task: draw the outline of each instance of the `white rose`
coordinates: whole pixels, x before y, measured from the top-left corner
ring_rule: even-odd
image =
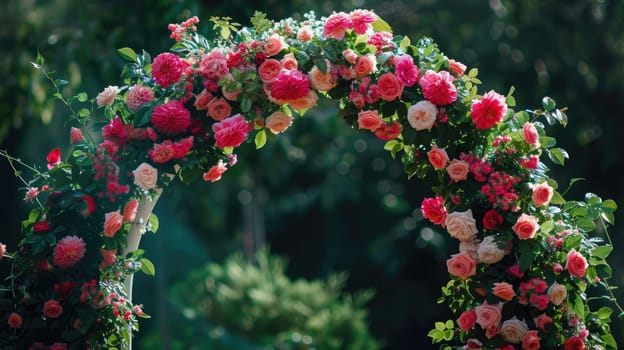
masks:
[[[438,111],[435,105],[430,102],[425,100],[426,101],[421,101],[410,107],[407,114],[407,118],[409,123],[414,129],[419,130],[431,130],[435,122],[437,117]]]
[[[474,238],[478,231],[477,229],[475,220],[470,209],[463,212],[453,212],[448,214],[445,221],[445,225],[447,230],[451,236],[461,241],[470,241]]]
[[[493,264],[499,262],[503,258],[505,254],[504,250],[500,248],[497,242],[495,241],[494,236],[486,236],[480,244],[477,251],[480,261],[487,264]]]
[[[504,340],[511,343],[516,344],[520,343],[528,330],[527,324],[523,321],[519,320],[514,316],[513,318],[505,321],[500,328],[500,332]]]
[[[565,285],[557,284],[559,283],[555,282],[548,288],[547,292],[547,296],[548,294],[550,300],[553,304],[558,306],[561,305],[566,298],[567,296],[567,291]]]
[[[461,241],[459,244],[459,252],[468,255],[475,260],[476,263],[480,263],[479,257],[478,254],[478,250],[480,242],[478,239],[476,239],[469,241]]]
[[[96,98],[96,102],[98,106],[108,105],[112,104],[112,103],[117,95],[120,91],[120,89],[116,86],[107,86],[103,91],[98,94]]]
[[[149,190],[155,188],[157,183],[158,177],[158,170],[147,163],[142,163],[132,172],[134,176],[134,184],[138,186],[144,190]]]

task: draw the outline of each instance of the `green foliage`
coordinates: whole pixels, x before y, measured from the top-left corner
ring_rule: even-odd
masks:
[[[350,350],[379,349],[379,344],[371,335],[366,324],[367,312],[363,306],[372,298],[372,291],[365,291],[350,295],[343,291],[346,274],[333,274],[325,280],[308,281],[302,279],[292,280],[285,275],[286,263],[284,259],[270,255],[266,249],[256,254],[254,263],[248,261],[240,254],[232,255],[221,264],[212,263],[190,273],[185,281],[173,288],[173,299],[181,308],[222,326],[226,331],[269,349],[294,349],[304,346],[309,349],[341,349]]]

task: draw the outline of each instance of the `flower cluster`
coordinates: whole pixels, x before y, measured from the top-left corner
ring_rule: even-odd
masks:
[[[540,156],[546,154],[558,165],[568,156],[545,134],[543,121],[565,123],[567,117],[548,97],[543,100],[544,111],[514,112],[513,89],[505,96],[493,90],[479,95],[477,71],[443,55],[431,38],[422,38],[413,44],[408,37],[392,34],[390,26],[369,10],[356,10],[318,19],[310,12],[300,22],[290,19],[274,22],[257,13],[252,20],[253,27],[239,29],[226,19],[212,19],[221,36],[212,42],[196,32],[197,17],[168,27],[175,42],[171,50],[152,57],[125,47],[118,51],[127,64],[122,73],[123,86],[108,86],[92,100],[81,94],[66,99],[56,94],[65,104],[90,103],[107,118],[98,142],[85,129],[91,109],[81,108],[71,117],[84,128],[71,128],[70,139],[74,149],[64,162],[59,148],[47,155],[48,172],[36,172],[39,184],[28,180],[25,200],[38,204],[24,223],[24,237],[14,258],[20,272],[10,279],[13,303],[6,313],[8,322],[0,331],[9,348],[64,348],[126,348],[130,330],[144,313],[130,302],[123,284],[135,271],[154,272],[150,261],[141,257],[141,251],[128,251],[128,239],[139,230],[157,230],[157,220],[148,214],[137,214],[141,205],[157,197],[172,179],[216,182],[237,160],[234,149],[252,141],[260,149],[269,138],[286,130],[298,116],[316,105],[320,95],[340,101],[340,114],[354,129],[365,130],[386,141],[385,148],[402,161],[409,176],[438,178],[435,195],[422,201],[422,215],[459,241],[459,252],[446,261],[451,280],[443,289],[442,298],[458,316],[457,322],[437,323],[430,335],[436,343],[444,340],[472,349],[514,349],[615,347],[608,326],[610,309],[591,310],[584,293],[588,287],[605,286],[611,270],[605,260],[612,247],[588,236],[599,218],[612,223],[616,203],[590,195],[585,202],[564,201]],[[57,88],[59,83],[46,74]]]

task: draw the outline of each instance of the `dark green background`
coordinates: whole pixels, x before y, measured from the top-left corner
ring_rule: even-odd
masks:
[[[513,84],[519,107],[539,108],[542,96],[548,95],[570,110],[568,128],[552,128],[560,146],[569,151],[571,158],[564,168],[553,168],[554,176],[564,188],[572,177],[586,177],[570,194],[574,200],[591,191],[624,207],[624,163],[620,157],[624,128],[624,1],[589,0],[552,1],[532,0],[375,1],[367,0],[335,1],[162,1],[37,1],[7,0],[0,4],[0,146],[30,163],[44,165],[48,150],[60,146],[67,151],[68,131],[63,124],[66,110],[48,99],[50,87],[30,64],[38,50],[46,59],[47,67],[71,82],[66,95],[84,91],[93,97],[107,85],[120,84],[119,76],[123,64],[115,50],[125,46],[146,50],[154,56],[171,46],[166,25],[198,14],[202,33],[210,33],[209,16],[230,16],[245,26],[255,10],[266,12],[270,18],[279,19],[315,10],[319,16],[358,7],[372,9],[393,26],[394,32],[408,35],[414,40],[423,35],[432,36],[447,55],[479,70],[483,91],[494,89],[505,94]],[[168,300],[168,291],[190,268],[211,260],[220,260],[233,251],[249,251],[260,242],[268,242],[273,252],[289,256],[291,277],[324,278],[331,271],[349,271],[349,289],[374,288],[378,294],[370,304],[372,332],[392,349],[431,349],[426,333],[435,321],[448,318],[446,307],[434,304],[447,277],[444,260],[458,249],[455,242],[425,226],[418,209],[422,198],[429,194],[428,183],[406,180],[398,161],[392,160],[375,137],[348,129],[335,115],[338,106],[328,101],[296,122],[293,128],[258,152],[250,145],[239,150],[239,162],[220,183],[178,187],[163,199],[156,211],[162,221],[159,234],[143,239],[148,256],[157,263],[158,273],[155,278],[139,276],[135,299],[156,317],[145,322],[138,341],[162,340],[162,348],[172,348],[181,335],[175,328],[180,312]],[[19,223],[28,208],[20,202],[24,194],[5,161],[0,162],[1,218],[0,241],[14,248],[19,237]],[[622,219],[620,210],[611,233],[617,249],[609,260],[614,268],[613,284],[624,285]],[[624,342],[622,321],[614,322],[617,341]]]

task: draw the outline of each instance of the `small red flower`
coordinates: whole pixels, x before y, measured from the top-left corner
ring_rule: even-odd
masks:
[[[48,231],[50,228],[49,222],[47,221],[39,221],[33,225],[33,232],[37,233],[44,232]]]
[[[48,166],[47,164],[48,169],[52,169],[53,168],[57,165],[61,163],[61,152],[60,148],[56,148],[54,149],[48,153],[47,158]]]

